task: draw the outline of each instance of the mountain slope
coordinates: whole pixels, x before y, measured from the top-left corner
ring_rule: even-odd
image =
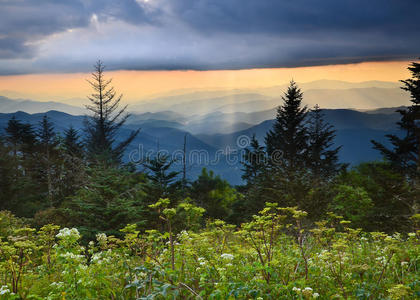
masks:
[[[28,113],[39,113],[46,112],[52,110],[56,110],[65,112],[71,114],[78,115],[82,115],[86,113],[86,109],[57,102],[43,102],[28,100],[14,100],[0,95],[0,112],[5,113],[10,113],[18,111],[24,111]]]

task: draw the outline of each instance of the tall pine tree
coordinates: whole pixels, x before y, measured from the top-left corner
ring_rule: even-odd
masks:
[[[412,75],[412,79],[402,80],[403,85],[402,89],[410,93],[412,105],[406,109],[397,110],[401,115],[401,120],[397,123],[400,129],[405,132],[404,136],[400,137],[396,135],[386,135],[394,148],[390,149],[378,142],[372,141],[375,149],[379,150],[382,154],[391,164],[402,172],[410,176],[417,175],[420,173],[420,92],[420,63],[413,62],[408,68]]]
[[[242,171],[243,171],[242,179],[246,181],[248,187],[256,182],[256,181],[265,169],[267,160],[265,148],[261,146],[259,142],[256,138],[255,134],[251,138],[250,148],[246,148],[243,157],[243,161],[242,163],[243,167]]]
[[[126,148],[138,134],[139,130],[132,131],[127,138],[116,144],[116,136],[118,131],[124,124],[130,115],[125,113],[127,105],[120,109],[118,108],[123,95],[117,95],[113,87],[110,86],[112,79],[105,79],[104,74],[105,65],[99,60],[94,67],[95,71],[91,74],[93,79],[88,80],[94,91],[88,98],[92,104],[85,107],[94,114],[86,119],[85,125],[87,134],[86,144],[89,158],[93,161],[114,165],[120,163],[122,158],[123,153]]]
[[[63,144],[65,152],[69,155],[73,157],[77,157],[80,158],[84,155],[83,154],[84,151],[82,142],[80,141],[80,137],[77,130],[72,126],[70,126],[64,133],[64,139]]]
[[[320,183],[334,177],[338,172],[341,166],[338,161],[338,153],[341,147],[334,147],[335,132],[334,127],[324,120],[323,112],[317,104],[311,111],[308,126],[308,143],[307,160],[306,164],[314,183]]]
[[[176,187],[180,184],[182,185],[182,182],[175,181],[180,172],[170,170],[174,162],[169,156],[161,152],[157,152],[156,157],[147,160],[144,165],[147,170],[147,178],[151,181],[147,188],[148,189],[148,193],[152,201],[152,202],[156,201],[160,198],[173,198],[172,195]]]
[[[279,168],[289,174],[293,173],[304,168],[307,152],[307,129],[305,125],[305,121],[308,113],[307,107],[302,105],[303,94],[294,81],[291,81],[287,91],[282,98],[284,102],[277,110],[277,114],[273,129],[268,132],[265,139],[267,152],[270,162],[275,168]]]
[[[59,143],[55,133],[53,124],[51,123],[46,115],[44,115],[42,120],[39,125],[40,127],[37,134],[39,142],[40,153],[39,162],[40,166],[39,170],[40,176],[40,181],[45,182],[46,186],[47,197],[49,206],[54,207],[53,198],[58,186],[52,182],[57,181],[60,177],[58,173],[61,168],[57,165],[59,154],[57,147]]]

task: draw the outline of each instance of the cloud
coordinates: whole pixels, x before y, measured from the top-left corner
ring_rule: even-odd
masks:
[[[74,72],[90,70],[94,61],[99,58],[103,59],[110,69],[227,69],[304,66],[356,62],[374,60],[415,59],[420,48],[420,41],[417,37],[420,30],[420,24],[417,20],[420,2],[416,0],[397,1],[393,0],[325,0],[321,1],[305,0],[83,0],[37,0],[0,0],[0,74],[44,72]]]

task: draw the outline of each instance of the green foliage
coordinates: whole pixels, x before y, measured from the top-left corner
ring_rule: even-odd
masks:
[[[231,206],[238,197],[237,192],[230,185],[227,181],[222,179],[211,171],[208,172],[204,167],[199,177],[191,185],[190,195],[197,205],[205,209],[205,217],[226,219],[231,213]]]
[[[357,226],[364,226],[363,222],[369,214],[372,207],[373,206],[372,201],[367,193],[363,188],[359,187],[354,187],[346,185],[338,185],[336,188],[337,194],[334,198],[330,206],[331,209],[339,214],[343,215],[347,219]]]
[[[409,217],[416,213],[419,199],[416,195],[416,189],[407,180],[405,176],[395,171],[391,164],[382,162],[373,162],[369,163],[363,163],[349,171],[341,173],[336,180],[336,186],[345,185],[350,186],[354,189],[363,190],[371,200],[371,205],[365,207],[366,211],[363,215],[364,222],[357,224],[368,230],[380,230],[388,232],[399,231],[406,231],[410,230],[410,224]]]
[[[152,202],[156,201],[161,198],[173,196],[177,191],[177,189],[181,187],[180,182],[176,180],[179,173],[171,170],[172,164],[175,162],[171,160],[169,156],[159,151],[155,157],[143,163],[147,170],[147,176],[149,179],[149,183],[147,186],[147,193],[151,201]]]
[[[139,231],[134,223],[121,229],[120,239],[100,232],[85,246],[81,244],[82,237],[77,229],[47,225],[37,231],[24,225],[21,221],[6,213],[0,212],[0,299],[317,299],[413,299],[420,296],[420,284],[418,274],[420,251],[419,232],[403,236],[397,233],[391,236],[378,232],[364,232],[350,228],[342,217],[330,213],[328,219],[320,222],[310,231],[304,226],[307,213],[292,207],[282,208],[275,203],[267,203],[265,208],[249,222],[242,224],[239,229],[220,220],[209,222],[203,230],[182,230],[177,234],[169,229]],[[187,203],[171,209],[169,199],[161,199],[151,206],[167,222],[173,221],[185,213],[193,219],[202,214],[203,210]]]
[[[420,63],[414,62],[407,68],[413,76],[410,79],[402,80],[403,85],[402,89],[410,93],[412,105],[405,109],[397,110],[401,115],[401,119],[398,123],[399,128],[405,132],[403,137],[392,134],[386,135],[392,145],[392,149],[388,148],[382,144],[372,140],[375,149],[381,152],[385,159],[391,163],[398,171],[409,176],[418,177],[420,172],[420,134],[419,136],[420,128]]]
[[[63,206],[62,210],[68,217],[66,224],[69,226],[77,226],[83,234],[85,238],[92,239],[98,232],[104,232],[109,235],[118,235],[120,230],[125,223],[130,222],[146,223],[145,209],[146,205],[146,196],[144,192],[145,178],[141,175],[133,174],[123,169],[117,169],[97,166],[88,170],[88,183],[77,191],[75,195],[69,198]]]

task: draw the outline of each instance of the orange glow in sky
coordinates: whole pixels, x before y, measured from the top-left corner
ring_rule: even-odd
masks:
[[[373,80],[388,81],[396,81],[411,77],[406,67],[411,63],[407,61],[396,61],[394,62],[369,62],[354,64],[309,67],[291,68],[261,69],[202,71],[110,71],[105,73],[108,78],[112,77],[114,86],[118,92],[124,94],[124,100],[128,103],[151,97],[158,94],[181,89],[216,89],[220,88],[233,89],[253,88],[274,86],[286,83],[292,79],[298,82],[307,82],[324,79],[357,82]],[[86,80],[91,75],[84,73],[76,73],[72,74],[38,74],[7,76],[0,76],[0,95],[16,98],[25,98],[42,101],[58,101],[76,105],[82,103],[91,91],[90,87]]]

